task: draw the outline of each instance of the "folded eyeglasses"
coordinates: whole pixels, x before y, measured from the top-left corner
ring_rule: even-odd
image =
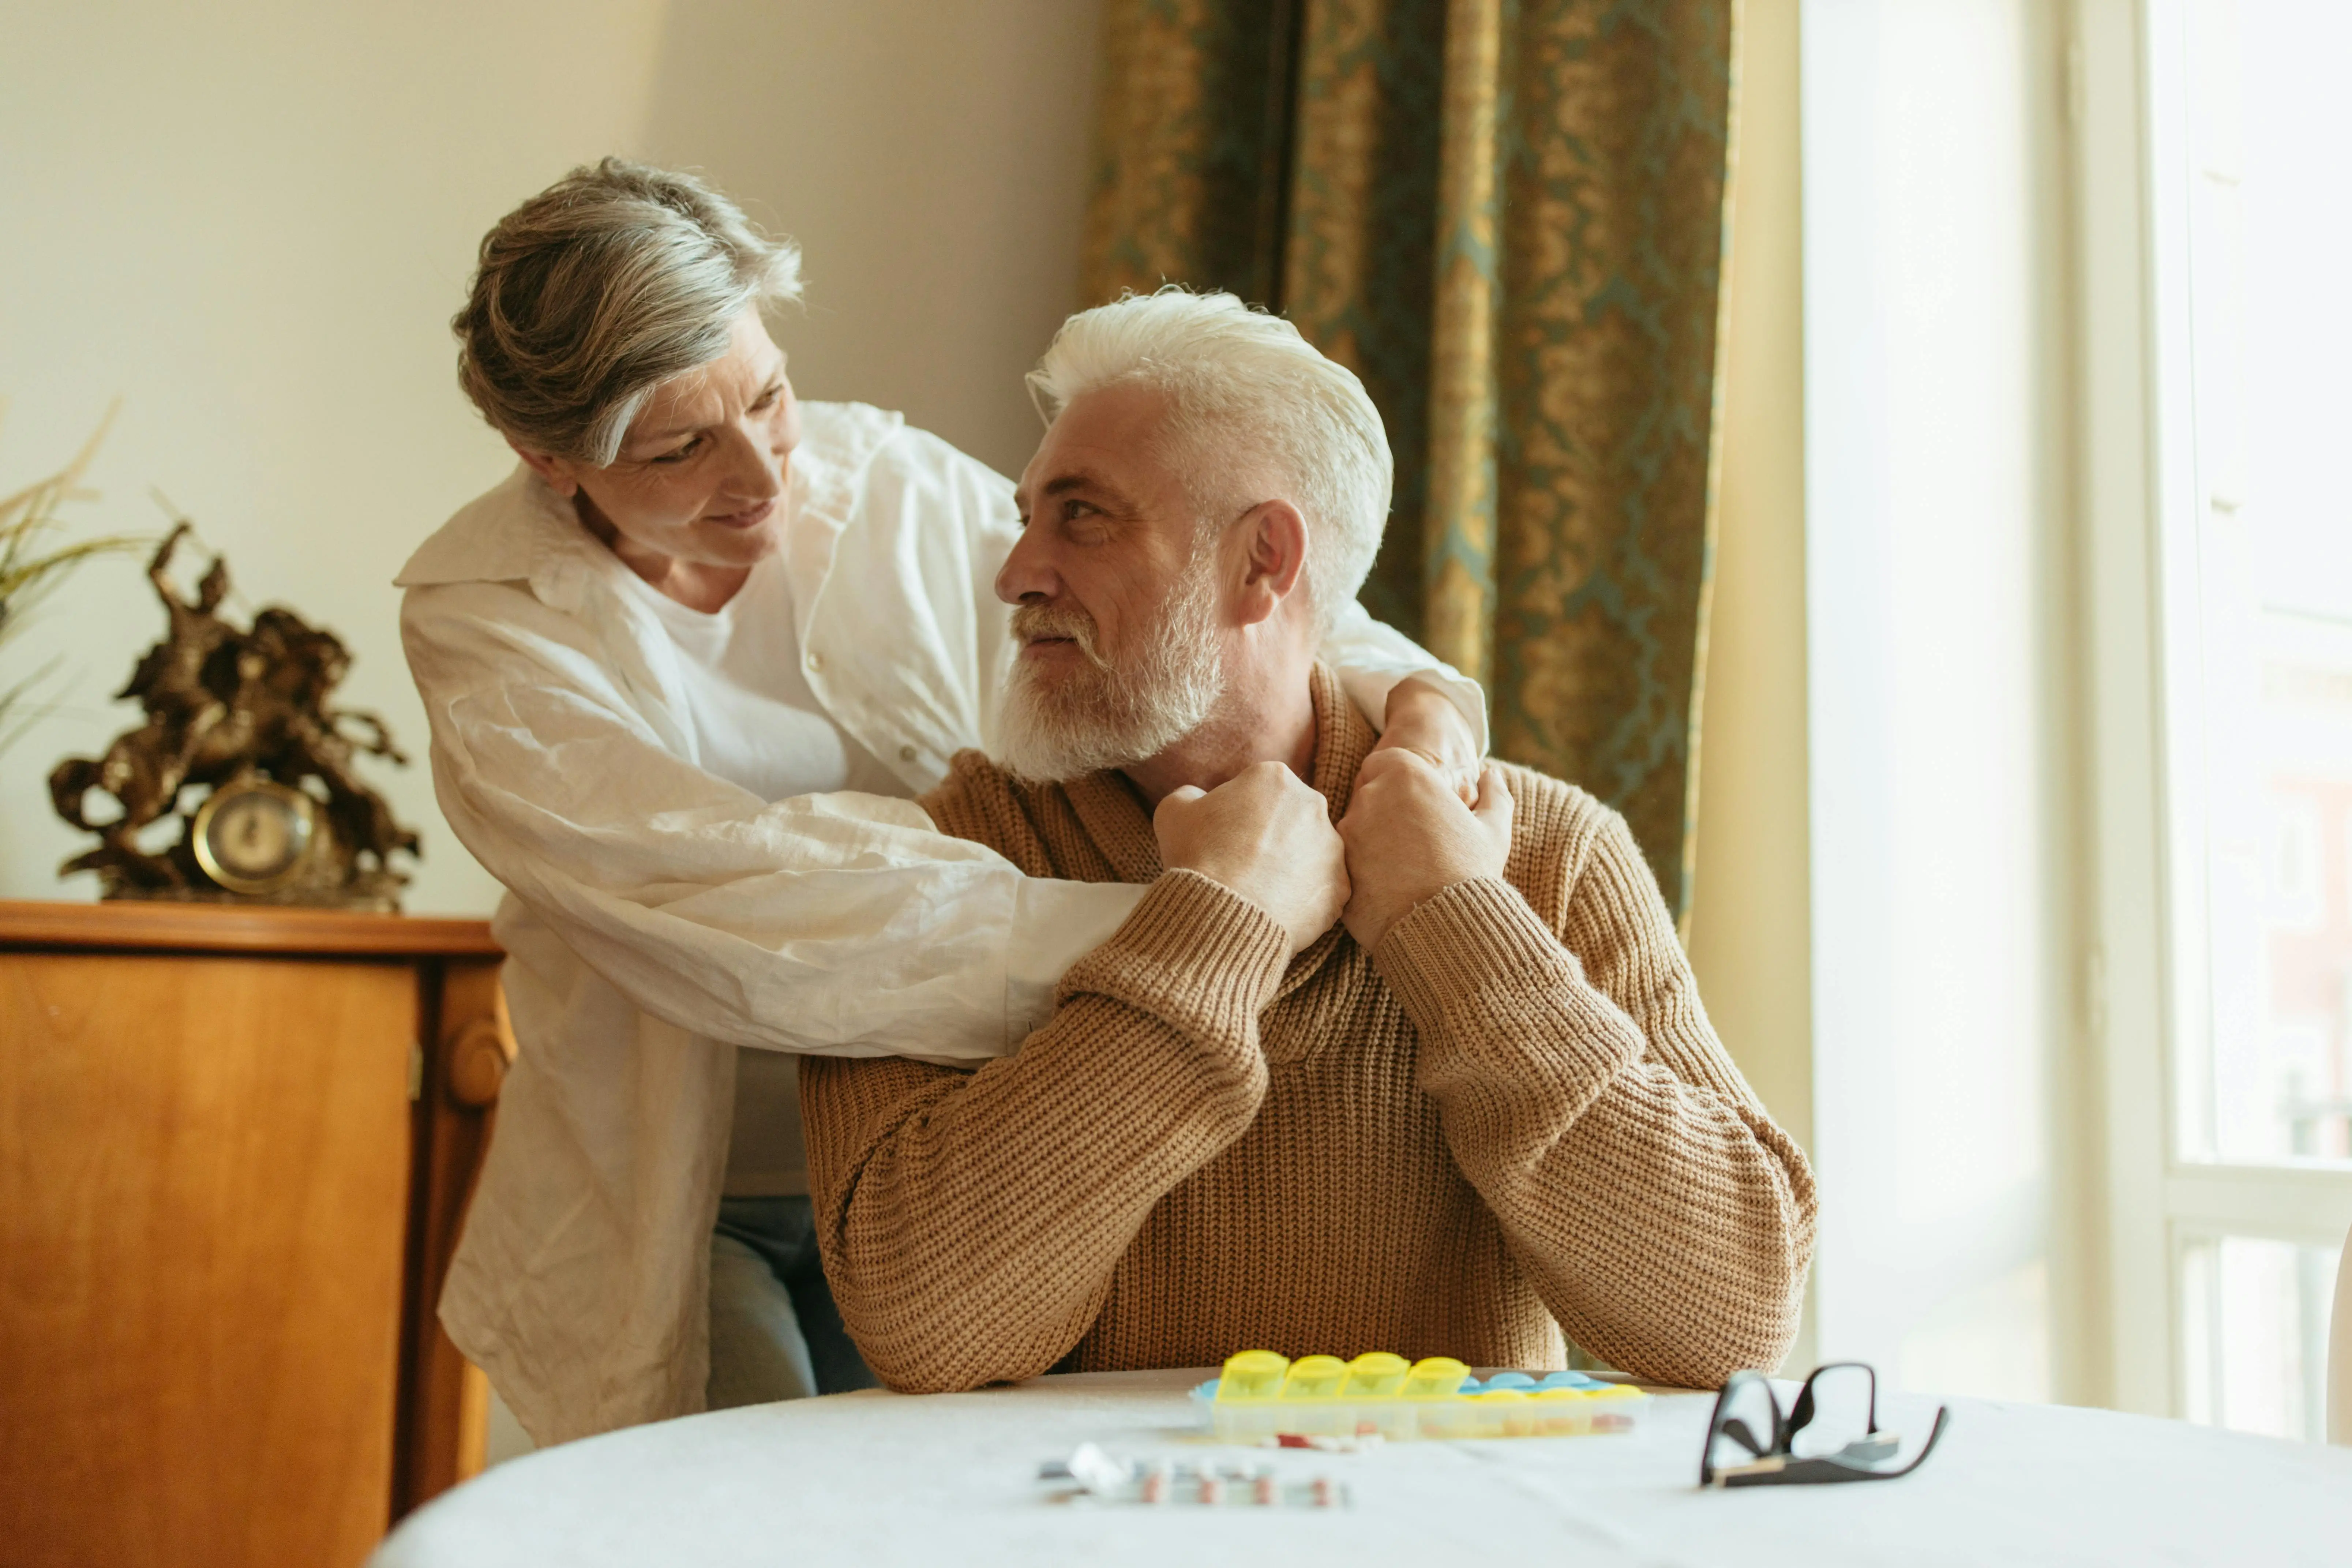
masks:
[[[1722,1386],[1709,1420],[1700,1471],[1700,1485],[1719,1487],[1821,1484],[1898,1479],[1916,1469],[1932,1453],[1947,1424],[1948,1408],[1938,1405],[1927,1439],[1907,1464],[1891,1466],[1900,1446],[1899,1434],[1880,1430],[1875,1418],[1875,1373],[1860,1361],[1824,1363],[1807,1376],[1785,1417],[1766,1375],[1753,1371],[1738,1372]],[[1808,1427],[1852,1430],[1859,1415],[1861,1432],[1832,1451],[1800,1456],[1793,1451],[1794,1438]],[[1719,1447],[1734,1462],[1717,1463]]]

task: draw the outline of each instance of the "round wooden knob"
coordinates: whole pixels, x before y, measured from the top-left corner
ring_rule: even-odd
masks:
[[[510,1059],[495,1020],[480,1017],[462,1027],[449,1048],[446,1074],[447,1092],[453,1100],[467,1107],[488,1108],[498,1099]]]

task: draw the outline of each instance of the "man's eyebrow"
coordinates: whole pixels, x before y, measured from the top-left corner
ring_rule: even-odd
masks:
[[[1048,497],[1091,489],[1099,493],[1116,508],[1131,510],[1131,503],[1122,491],[1098,474],[1089,469],[1080,468],[1059,474],[1044,485],[1043,493]]]

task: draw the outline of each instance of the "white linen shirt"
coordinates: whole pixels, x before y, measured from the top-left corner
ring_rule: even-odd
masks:
[[[994,851],[940,835],[912,800],[846,792],[768,801],[701,766],[679,647],[566,501],[523,467],[429,538],[401,572],[403,642],[427,713],[437,802],[457,837],[509,891],[494,920],[520,1055],[500,1095],[496,1131],[439,1306],[443,1323],[541,1445],[703,1409],[708,1355],[708,1250],[727,1155],[737,1047],[956,1061],[1008,1054],[1048,1013],[1062,972],[1116,930],[1143,889],[1027,879]],[[804,404],[782,552],[807,684],[835,721],[913,794],[937,784],[954,752],[986,742],[1013,646],[992,578],[1020,531],[1009,481],[894,415],[860,405]],[[1324,651],[1369,715],[1408,674],[1440,680],[1484,739],[1480,689],[1349,604]]]

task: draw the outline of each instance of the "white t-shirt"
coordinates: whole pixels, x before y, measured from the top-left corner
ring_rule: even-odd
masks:
[[[906,797],[906,786],[824,713],[803,671],[789,581],[778,556],[760,562],[732,600],[712,614],[677,602],[631,574],[628,583],[667,631],[677,654],[698,765],[769,802],[843,790]],[[735,1100],[722,1193],[728,1197],[804,1194],[808,1190],[795,1054],[739,1046]]]

